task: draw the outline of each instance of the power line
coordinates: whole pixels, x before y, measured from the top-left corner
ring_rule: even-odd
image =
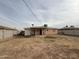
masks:
[[[35,14],[31,8],[27,3],[27,2],[24,1],[26,0],[22,0],[24,3],[28,8],[31,12],[32,14],[36,19],[37,20],[41,23],[39,19]]]
[[[44,6],[45,5],[40,2],[41,1],[36,0],[35,2],[37,6],[37,3],[39,8],[39,6],[43,9],[48,9]],[[31,8],[33,5],[30,3],[34,0],[28,0],[28,2]],[[41,20],[41,21],[43,25],[43,20]],[[42,19],[44,19],[43,16]],[[38,13],[40,13],[39,11]]]
[[[8,20],[9,23],[10,21],[11,25],[13,22],[13,25],[17,24],[15,25],[21,25],[15,21],[14,20],[5,19],[1,17],[0,18],[1,20],[0,21],[3,20],[4,20],[3,23],[5,24],[7,21]],[[10,24],[6,24],[8,25]],[[6,22],[5,23],[5,21],[6,21]]]

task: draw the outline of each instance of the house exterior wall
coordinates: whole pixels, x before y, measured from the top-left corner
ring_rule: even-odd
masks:
[[[40,29],[32,29],[31,31],[32,35],[40,35]]]
[[[46,31],[46,35],[51,35],[59,33],[58,32],[58,30],[54,29],[49,29]]]
[[[47,29],[43,29],[42,32],[43,35],[47,35],[46,34]]]
[[[31,31],[32,30],[28,29],[26,30],[25,31],[25,36],[27,36],[31,35]]]
[[[34,35],[35,34],[35,30],[31,30],[31,35]]]
[[[17,32],[16,30],[12,30],[0,29],[0,39],[4,39],[13,37]]]
[[[35,30],[35,35],[46,35],[46,33],[47,29],[37,29],[39,30]],[[40,30],[41,30],[41,31],[40,32]]]
[[[79,36],[79,30],[61,30],[61,34],[70,35],[74,35]]]
[[[13,37],[14,33],[14,31],[12,30],[4,30],[4,38],[6,38]]]
[[[40,30],[35,30],[35,35],[40,35]]]
[[[47,32],[46,31],[45,29],[34,29],[28,30],[30,29],[26,30],[25,28],[25,33],[26,37],[28,35],[43,35]]]

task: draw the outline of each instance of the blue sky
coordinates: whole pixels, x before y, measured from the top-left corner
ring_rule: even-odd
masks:
[[[20,29],[24,27],[28,27],[32,25],[30,24],[40,25],[47,24],[51,27],[58,27],[58,28],[62,27],[66,25],[72,25],[79,26],[79,0],[25,0],[31,8],[36,16],[40,19],[39,20],[34,17],[31,12],[28,8],[24,3],[22,0],[7,0],[3,1],[5,0],[0,0],[0,25],[8,26],[16,28],[20,28]]]

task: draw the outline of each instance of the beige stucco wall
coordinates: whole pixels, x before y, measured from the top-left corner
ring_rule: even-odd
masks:
[[[49,29],[46,31],[46,35],[51,35],[59,33],[58,32],[58,30],[53,29]]]
[[[3,29],[5,30],[0,30],[0,39],[4,39],[12,37],[18,32],[14,30],[7,30]]]
[[[32,30],[29,29],[25,30],[25,36],[31,35],[31,31]]]

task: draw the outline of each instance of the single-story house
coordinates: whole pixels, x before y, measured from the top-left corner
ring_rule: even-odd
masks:
[[[36,35],[44,35],[46,33],[44,33],[46,30],[46,28],[42,27],[32,27],[28,28],[25,28],[25,36]]]
[[[70,35],[79,36],[79,28],[75,27],[67,27],[59,29],[58,33],[61,34],[66,35]]]
[[[18,33],[18,30],[7,27],[3,26],[0,26],[0,39],[4,39],[12,37]]]
[[[26,37],[28,35],[48,35],[57,34],[58,33],[58,29],[54,28],[50,28],[43,26],[38,26],[40,27],[35,27],[25,28],[25,33]]]

